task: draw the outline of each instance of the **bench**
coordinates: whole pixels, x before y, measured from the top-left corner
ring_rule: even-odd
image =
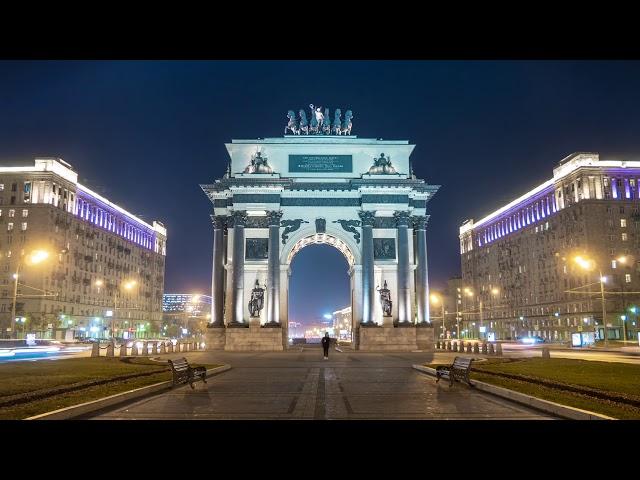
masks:
[[[191,367],[188,363],[185,357],[182,358],[168,361],[171,367],[173,375],[173,385],[181,383],[189,383],[192,389],[194,389],[193,382],[199,379],[206,383],[206,367]]]
[[[441,365],[436,367],[436,376],[437,378],[436,383],[443,377],[449,378],[450,382],[450,386],[452,386],[454,381],[464,380],[469,386],[472,386],[469,380],[469,374],[473,358],[455,357],[453,364],[450,366]]]

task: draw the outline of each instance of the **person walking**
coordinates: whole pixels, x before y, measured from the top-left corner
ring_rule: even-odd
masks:
[[[321,342],[324,353],[324,360],[328,360],[328,354],[331,340],[329,336],[328,332],[325,332],[325,336],[322,338]]]

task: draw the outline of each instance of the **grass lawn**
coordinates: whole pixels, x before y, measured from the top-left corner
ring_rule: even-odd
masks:
[[[37,400],[0,407],[0,419],[19,419],[93,400],[171,379],[171,375],[168,365],[159,364],[143,357],[132,359],[130,363],[123,362],[120,358],[110,358],[100,357],[31,362],[12,362],[0,365],[0,402],[16,395],[45,392],[52,388],[92,381],[114,379],[108,383],[85,387],[75,391],[57,394]],[[122,379],[116,378],[125,375],[151,373],[151,375]],[[203,365],[210,369],[219,365]]]
[[[640,400],[640,365],[565,359],[554,359],[531,358],[527,359],[491,359],[486,362],[474,363],[471,378],[555,402],[621,419],[640,419],[640,408],[608,400],[595,398],[575,392],[571,392],[519,380],[494,376],[489,374],[491,372],[520,375],[532,380],[552,381],[566,385],[582,387],[625,396],[630,399]]]

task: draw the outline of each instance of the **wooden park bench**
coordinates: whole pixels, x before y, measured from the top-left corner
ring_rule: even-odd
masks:
[[[443,377],[449,378],[450,382],[450,386],[452,386],[454,381],[464,380],[469,386],[472,386],[469,380],[469,374],[473,358],[455,357],[453,364],[450,366],[442,365],[436,367],[436,376],[437,378],[436,383]]]
[[[206,367],[191,367],[188,363],[185,357],[182,358],[168,361],[171,367],[173,375],[173,385],[181,383],[189,383],[192,389],[194,389],[193,382],[199,379],[206,383]]]

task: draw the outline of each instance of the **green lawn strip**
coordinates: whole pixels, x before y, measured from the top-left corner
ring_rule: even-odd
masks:
[[[521,359],[496,358],[481,362],[473,362],[471,378],[534,396],[539,398],[621,419],[640,419],[640,408],[606,399],[593,397],[588,394],[588,390],[606,394],[610,393],[634,400],[638,399],[640,366],[628,364],[566,359],[543,359],[539,358]],[[522,380],[495,376],[490,373],[503,373],[523,376]],[[532,383],[538,381],[550,381],[558,384],[558,388]],[[569,386],[584,389],[585,393],[562,390],[562,386]],[[451,364],[443,360],[427,365],[434,368],[439,364]]]
[[[172,376],[170,370],[162,371],[148,376],[134,378],[122,381],[117,381],[107,384],[84,388],[80,390],[52,396],[51,397],[0,409],[0,420],[17,419],[22,419],[55,410],[76,405],[110,396],[119,393],[165,381],[171,380]],[[222,365],[198,364],[190,364],[193,366],[205,366],[208,370]]]
[[[631,400],[640,401],[640,365],[620,363],[590,361],[586,360],[530,358],[507,362],[474,363],[472,368],[476,371],[481,371],[520,375],[535,380],[537,379],[604,392],[609,392],[622,396]]]
[[[619,419],[640,419],[640,409],[627,405],[616,403],[579,394],[546,387],[527,382],[503,378],[484,374],[477,372],[473,372],[470,378],[480,381],[512,390],[546,400],[568,406],[601,414]]]
[[[145,386],[165,381],[171,380],[171,372],[161,372],[154,375],[136,378],[120,382],[97,386],[53,396],[48,398],[0,409],[0,419],[22,419],[67,407],[84,403]]]
[[[0,365],[0,398],[31,392],[41,391],[69,384],[99,380],[121,375],[127,375],[167,369],[168,365],[160,364],[144,358],[131,359],[128,363],[119,358],[103,358],[85,358],[58,360],[43,360],[35,362],[11,362]]]

